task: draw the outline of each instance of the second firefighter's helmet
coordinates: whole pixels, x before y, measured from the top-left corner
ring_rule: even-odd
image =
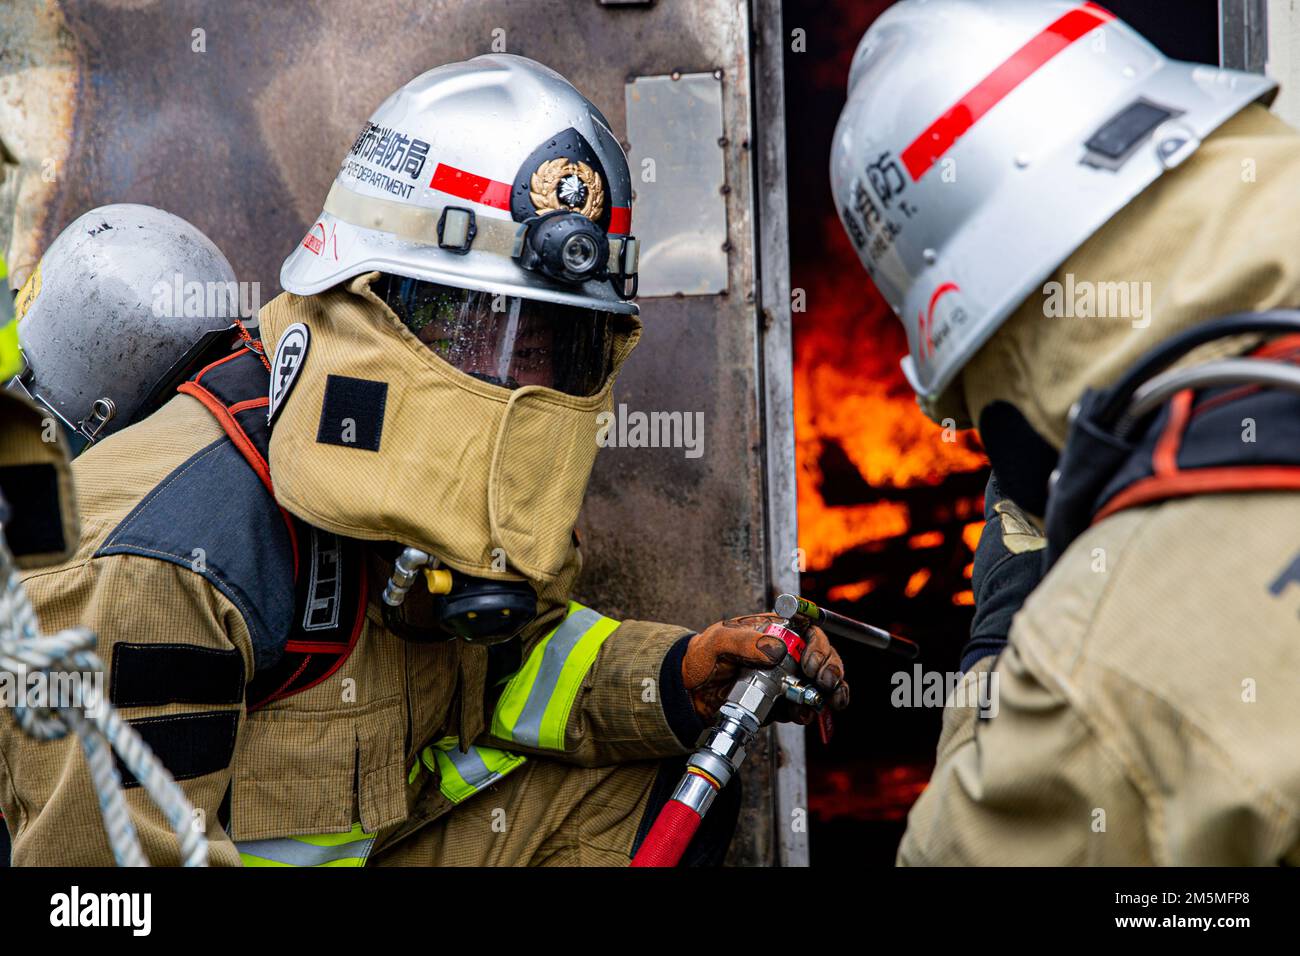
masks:
[[[1277,85],[1263,76],[1169,60],[1130,27],[1096,4],[1049,0],[903,0],[887,9],[864,35],[851,64],[848,97],[833,140],[830,178],[838,212],[861,261],[906,328],[910,352],[903,369],[924,405],[936,400],[998,327],[1063,261],[1149,185],[1190,156],[1208,135],[1252,102],[1271,99]]]
[[[109,204],[88,211],[69,224],[51,244],[17,295],[18,333],[25,366],[9,387],[25,392],[59,421],[76,451],[140,419],[172,395],[173,377],[183,371],[192,356],[227,334],[240,316],[255,324],[256,304],[247,300],[226,257],[205,234],[185,220],[156,207],[134,204]]]

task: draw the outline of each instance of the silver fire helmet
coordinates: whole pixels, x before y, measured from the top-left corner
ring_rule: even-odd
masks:
[[[841,220],[865,267],[906,328],[910,354],[902,368],[924,405],[931,405],[1019,304],[1096,231],[1165,172],[1179,165],[1219,126],[1253,102],[1271,100],[1277,85],[1264,76],[1169,60],[1127,25],[1096,4],[1047,0],[902,0],[885,11],[861,40],[850,69],[848,99],[833,139],[831,165],[832,189]]]
[[[25,367],[9,386],[24,391],[63,424],[76,451],[136,420],[161,382],[204,342],[229,330],[241,311],[240,289],[228,260],[204,234],[185,220],[157,208],[129,203],[97,207],[76,219],[54,240],[17,295],[18,331]],[[243,303],[243,312],[256,311],[256,303]]]
[[[381,104],[350,147],[318,219],[281,268],[281,285],[292,293],[309,296],[364,272],[376,271],[450,287],[606,312],[634,314],[637,244],[631,234],[631,186],[626,156],[599,110],[559,74],[525,57],[495,53],[435,68],[410,81]]]

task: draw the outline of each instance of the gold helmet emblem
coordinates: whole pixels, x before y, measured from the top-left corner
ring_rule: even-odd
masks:
[[[542,214],[559,210],[576,212],[593,221],[598,220],[604,211],[604,190],[600,178],[592,168],[583,162],[561,157],[543,162],[532,175],[530,182],[530,197],[537,213]]]

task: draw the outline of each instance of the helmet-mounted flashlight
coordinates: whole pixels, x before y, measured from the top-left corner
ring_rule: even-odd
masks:
[[[609,256],[609,241],[598,225],[579,213],[560,210],[529,220],[519,260],[521,266],[540,273],[552,279],[573,284],[580,284],[602,276],[605,272]]]

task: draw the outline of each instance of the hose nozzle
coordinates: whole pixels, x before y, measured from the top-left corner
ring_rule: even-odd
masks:
[[[776,615],[791,621],[802,620],[822,628],[831,635],[852,641],[910,659],[916,659],[919,653],[919,647],[911,641],[882,629],[823,608],[808,599],[789,593],[783,593],[775,601],[774,608]]]

